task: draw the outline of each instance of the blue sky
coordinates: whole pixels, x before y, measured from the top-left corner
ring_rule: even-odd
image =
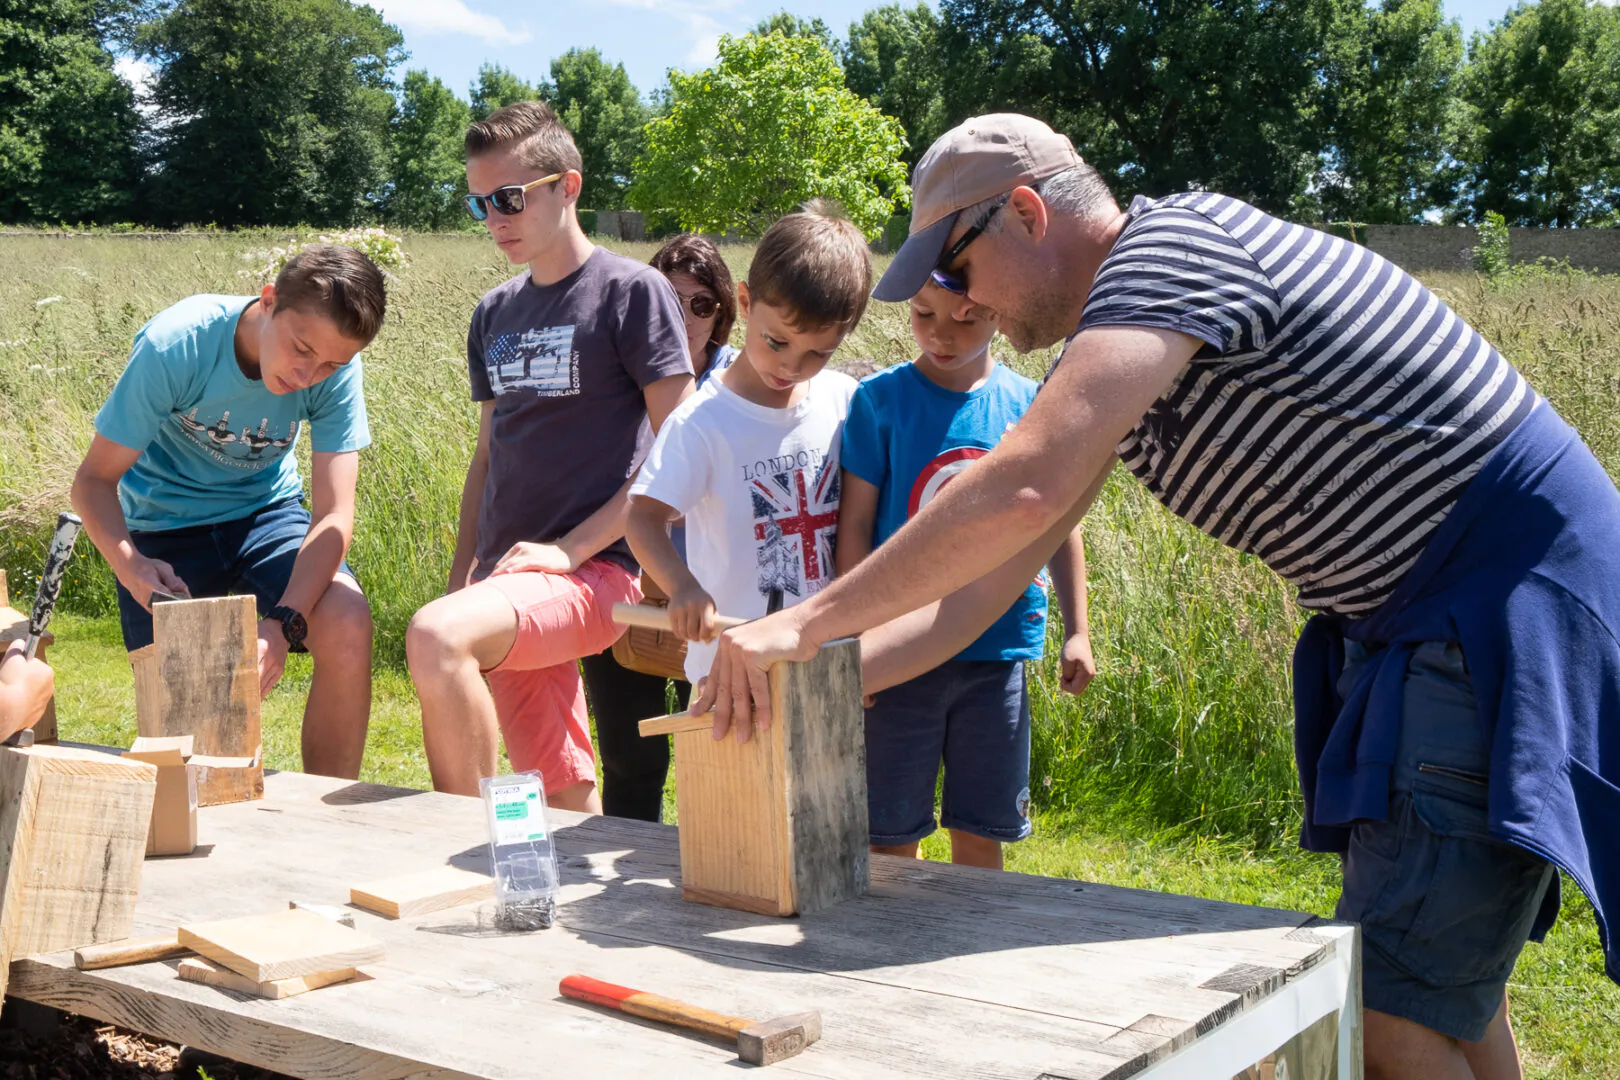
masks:
[[[698,69],[713,63],[717,38],[724,33],[743,34],[765,16],[785,8],[805,18],[820,17],[842,38],[852,22],[884,0],[677,0],[604,0],[535,4],[504,3],[493,0],[369,0],[374,6],[403,31],[411,58],[406,67],[426,69],[464,96],[481,62],[498,62],[532,82],[548,73],[551,58],[574,46],[595,46],[611,61],[623,61],[634,85],[645,95],[661,86],[667,68]],[[1498,19],[1512,6],[1510,0],[1444,0],[1447,13],[1460,19],[1466,36]]]
[[[864,12],[885,0],[604,0],[519,3],[499,0],[368,0],[403,32],[410,58],[405,67],[426,69],[464,97],[482,62],[497,62],[532,82],[548,75],[551,59],[574,46],[598,48],[608,60],[624,63],[633,83],[644,96],[662,85],[667,68],[700,69],[714,62],[716,41],[724,33],[740,34],[783,7],[803,17],[821,17],[840,38]],[[1461,20],[1465,37],[1503,17],[1513,0],[1444,0],[1447,13]],[[120,71],[140,82],[146,66],[126,59],[119,62]]]

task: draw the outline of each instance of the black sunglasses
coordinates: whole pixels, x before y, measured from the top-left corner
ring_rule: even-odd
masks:
[[[957,274],[947,269],[975,239],[982,234],[996,214],[1006,205],[1010,198],[1009,193],[1002,197],[980,217],[951,248],[944,253],[930,274],[931,281],[938,286],[957,295],[967,295],[967,285]]]
[[[462,197],[469,213],[475,220],[482,221],[487,219],[491,210],[507,216],[522,213],[526,205],[525,194],[530,188],[559,181],[564,174],[555,174],[521,185],[509,185],[498,188],[486,195],[468,194]]]

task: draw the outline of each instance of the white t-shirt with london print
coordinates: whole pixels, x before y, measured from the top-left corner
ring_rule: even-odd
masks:
[[[845,374],[825,370],[812,379],[802,400],[790,409],[771,408],[749,402],[714,378],[673,412],[663,426],[630,492],[665,503],[686,516],[687,565],[724,615],[751,619],[765,614],[773,592],[780,593],[783,608],[799,603],[831,582],[841,486],[839,456],[842,427],[857,383]],[[690,642],[684,668],[693,682],[710,672],[717,645]]]

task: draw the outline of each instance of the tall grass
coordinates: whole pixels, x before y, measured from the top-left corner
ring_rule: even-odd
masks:
[[[1092,589],[1091,623],[1100,676],[1079,703],[1059,693],[1053,660],[1035,672],[1031,689],[1035,717],[1033,795],[1049,814],[1083,814],[1159,834],[1222,835],[1265,846],[1292,835],[1300,802],[1292,757],[1288,655],[1301,618],[1285,585],[1256,561],[1232,553],[1169,515],[1123,472],[1112,479],[1086,523]],[[244,255],[277,241],[273,233],[159,239],[20,236],[0,238],[0,422],[7,434],[0,460],[0,556],[16,595],[29,592],[54,513],[65,506],[73,469],[89,442],[94,414],[123,366],[133,333],[154,313],[192,292],[251,292]],[[388,323],[366,356],[367,397],[374,443],[362,456],[357,533],[351,559],[375,607],[379,666],[399,669],[408,617],[442,589],[454,540],[461,484],[477,425],[468,397],[464,339],[468,317],[481,294],[513,272],[481,236],[409,236],[410,265],[391,283]],[[1584,434],[1612,475],[1620,472],[1620,279],[1561,278],[1492,284],[1471,275],[1436,275],[1429,283],[1499,346]],[[839,354],[888,364],[911,358],[913,349],[904,306],[876,304]],[[70,572],[62,604],[81,615],[109,615],[115,610],[111,574],[86,548]],[[1050,354],[1016,357],[998,340],[1001,358],[1038,378]],[[750,248],[725,249],[736,276],[744,276]],[[653,246],[614,244],[629,256],[646,259]],[[566,469],[560,460],[534,467]]]

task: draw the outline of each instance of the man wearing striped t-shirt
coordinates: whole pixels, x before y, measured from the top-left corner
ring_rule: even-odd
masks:
[[[1070,338],[1044,389],[1019,425],[857,569],[803,605],[725,634],[704,700],[741,738],[770,719],[765,670],[777,659],[807,659],[819,643],[901,617],[957,590],[985,594],[984,622],[995,615],[987,580],[1014,594],[1078,521],[1119,459],[1173,512],[1229,545],[1259,557],[1298,588],[1301,605],[1316,611],[1295,651],[1296,747],[1306,805],[1305,846],[1343,852],[1344,886],[1337,916],[1362,923],[1368,1076],[1510,1078],[1520,1074],[1504,986],[1525,941],[1543,935],[1558,912],[1558,865],[1592,898],[1601,932],[1620,891],[1620,544],[1620,494],[1578,437],[1489,344],[1412,277],[1360,246],[1271,217],[1237,200],[1201,193],[1137,200],[1124,212],[1065,137],[1027,116],[997,115],[972,119],[938,139],[915,169],[911,234],[873,295],[902,301],[930,281],[999,316],[1002,331],[1022,351]],[[1620,981],[1620,945],[1605,936],[1608,973]]]

